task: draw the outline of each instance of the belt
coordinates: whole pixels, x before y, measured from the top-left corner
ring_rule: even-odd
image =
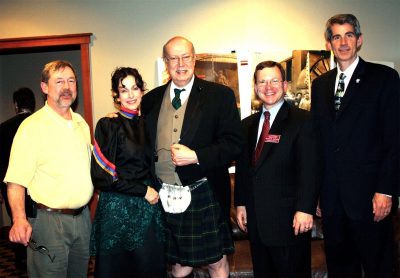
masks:
[[[191,192],[192,191],[196,189],[207,181],[207,177],[206,179],[205,177],[191,184],[185,185],[188,186],[189,186]]]
[[[86,208],[86,205],[76,209],[59,209],[51,208],[39,203],[36,204],[36,205],[38,209],[46,210],[48,212],[54,212],[63,214],[76,216],[80,215],[85,208]]]
[[[207,178],[205,177],[196,181],[196,182],[189,184],[180,185],[176,184],[171,184],[165,183],[160,179],[157,177],[158,180],[161,185],[165,184],[171,186],[188,186],[191,192],[192,191],[196,189],[207,181]]]

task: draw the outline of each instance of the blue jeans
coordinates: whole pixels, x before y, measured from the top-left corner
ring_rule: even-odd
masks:
[[[44,246],[48,249],[50,257],[48,255],[35,251],[30,248],[27,249],[27,255],[28,275],[30,278],[39,277],[49,277],[60,278],[69,277],[73,278],[82,277],[86,278],[87,274],[89,257],[89,242],[91,230],[91,225],[89,209],[85,208],[81,214],[77,216],[67,215],[38,209],[36,218],[29,218],[32,228],[32,239],[36,242],[37,246]],[[49,258],[55,256],[53,261]]]

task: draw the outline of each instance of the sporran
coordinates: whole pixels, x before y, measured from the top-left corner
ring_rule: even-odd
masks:
[[[163,183],[162,182],[162,186],[159,192],[159,194],[163,207],[166,212],[176,214],[184,212],[187,209],[191,202],[191,191],[189,186],[182,186]]]

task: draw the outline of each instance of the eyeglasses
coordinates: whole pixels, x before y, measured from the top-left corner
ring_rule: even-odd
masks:
[[[262,80],[257,82],[257,86],[261,88],[264,87],[266,87],[269,82],[270,86],[275,87],[275,88],[279,87],[280,83],[284,81],[281,81],[277,79],[273,79],[271,80]]]
[[[193,55],[185,55],[181,57],[176,56],[172,57],[166,57],[164,58],[167,63],[168,61],[171,65],[175,65],[179,64],[179,61],[182,60],[182,62],[187,64],[188,63],[192,62],[194,57]]]
[[[52,263],[53,261],[54,263],[55,255],[51,256],[49,251],[48,248],[42,245],[38,246],[37,245],[36,241],[32,239],[30,239],[29,243],[28,241],[28,246],[34,251],[38,251],[42,254],[48,256]]]

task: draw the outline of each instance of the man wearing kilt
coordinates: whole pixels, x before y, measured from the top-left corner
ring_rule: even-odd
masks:
[[[243,140],[240,130],[240,120],[233,91],[226,86],[199,79],[194,75],[195,61],[195,52],[193,44],[184,37],[173,37],[163,46],[163,56],[166,67],[171,79],[167,84],[156,88],[145,95],[142,102],[142,113],[145,117],[154,153],[153,170],[166,191],[166,199],[161,199],[166,212],[167,232],[166,255],[168,260],[172,265],[172,276],[177,277],[191,277],[193,267],[208,266],[211,277],[229,277],[229,267],[226,255],[234,252],[229,221],[230,195],[230,182],[228,168],[231,162],[240,154]],[[186,198],[191,195],[191,201],[185,205],[173,203],[174,198],[181,199],[175,192],[185,189]]]

